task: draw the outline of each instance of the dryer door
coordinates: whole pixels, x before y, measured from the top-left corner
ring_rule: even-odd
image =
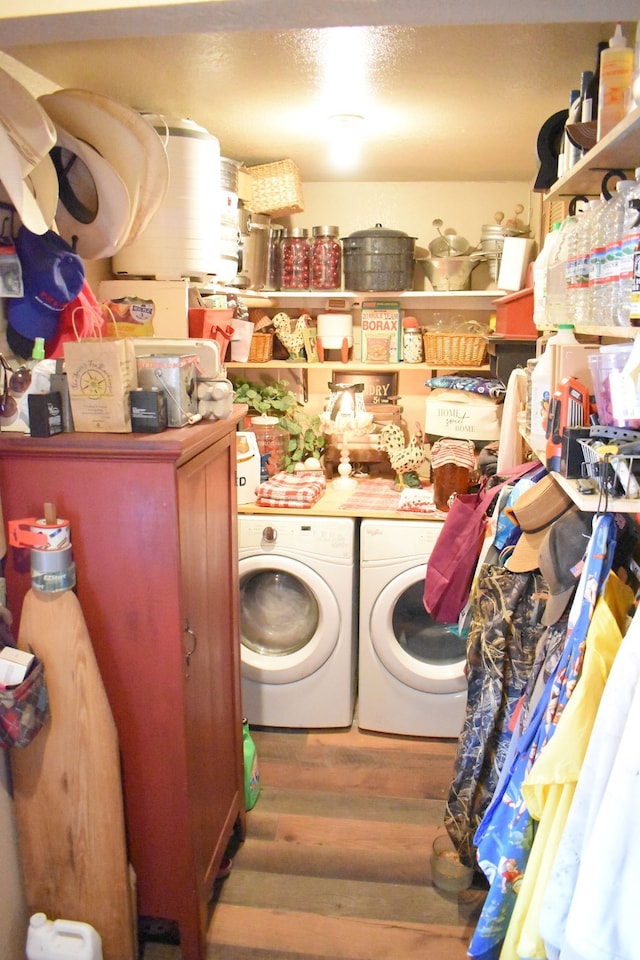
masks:
[[[325,663],[335,648],[341,629],[341,614],[337,600],[327,583],[316,571],[296,559],[272,555],[241,558],[239,566],[241,655],[243,677],[263,683],[286,683],[299,680],[313,673]]]
[[[397,576],[382,589],[372,606],[369,626],[371,641],[375,651],[387,670],[404,684],[420,691],[445,694],[466,690],[467,684],[464,672],[466,660],[466,641],[457,634],[455,627],[434,622],[423,606],[423,597],[426,563],[405,571]]]

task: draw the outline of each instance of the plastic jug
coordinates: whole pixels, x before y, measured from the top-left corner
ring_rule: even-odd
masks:
[[[27,960],[103,960],[101,937],[91,925],[83,922],[60,919],[50,921],[44,913],[36,913],[31,916],[27,937],[26,952]]]
[[[245,797],[245,806],[246,810],[251,810],[257,801],[260,791],[260,773],[256,747],[250,732],[249,724],[247,719],[243,718],[242,722],[243,726],[243,747],[244,769]]]

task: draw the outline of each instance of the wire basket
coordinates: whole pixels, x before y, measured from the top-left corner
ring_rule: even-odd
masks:
[[[281,161],[245,168],[251,179],[251,194],[250,208],[252,212],[266,214],[272,216],[285,215],[304,212],[304,205],[300,175],[296,165],[290,158]]]
[[[440,367],[471,367],[482,366],[485,361],[487,350],[487,340],[485,336],[472,333],[453,333],[424,331],[424,342],[425,362]]]
[[[636,454],[625,455],[621,453],[611,453],[611,448],[601,443],[600,447],[594,445],[593,439],[589,440],[578,439],[578,443],[582,449],[584,461],[582,465],[582,471],[583,475],[595,481],[601,494],[614,497],[624,497],[630,499],[640,499],[640,483],[638,477],[640,470],[640,456]]]
[[[258,333],[254,332],[251,339],[249,352],[247,360],[252,363],[266,362],[272,359],[273,351],[273,333]]]

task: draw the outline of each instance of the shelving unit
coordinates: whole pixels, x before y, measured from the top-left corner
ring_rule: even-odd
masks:
[[[571,170],[557,181],[544,196],[545,202],[580,195],[599,196],[603,174],[612,169],[632,171],[640,165],[640,107],[636,107],[615,127],[581,158]]]

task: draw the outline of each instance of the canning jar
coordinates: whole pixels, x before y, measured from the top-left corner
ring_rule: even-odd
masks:
[[[284,230],[280,244],[279,284],[280,290],[292,290],[309,289],[310,275],[310,245],[306,228],[291,228]]]
[[[403,360],[408,363],[419,363],[424,361],[424,351],[422,331],[416,318],[412,317],[406,317],[403,321],[403,338],[402,342],[403,346],[402,355]]]
[[[341,288],[342,278],[342,247],[339,238],[339,226],[320,225],[312,227],[311,262],[311,288],[318,290],[335,290]]]
[[[261,459],[261,466],[260,475],[261,483],[284,469],[289,437],[288,432],[280,425],[277,417],[263,415],[251,418],[251,429],[255,436]]]

